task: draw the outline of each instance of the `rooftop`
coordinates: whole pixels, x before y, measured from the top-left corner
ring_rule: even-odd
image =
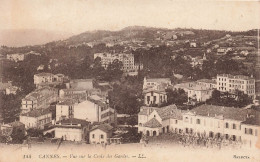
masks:
[[[175,88],[183,88],[184,89],[185,88],[191,90],[203,91],[204,90],[210,90],[210,88],[200,85],[199,85],[194,82],[187,82],[185,83],[176,84],[174,87]]]
[[[73,118],[71,118],[62,120],[56,122],[56,124],[67,125],[78,125],[79,124],[83,127],[90,124],[91,123],[85,120]]]
[[[154,111],[156,111],[161,118],[163,120],[171,118],[173,119],[177,119],[181,120],[182,118],[182,112],[181,110],[177,108],[177,106],[173,104],[174,105],[170,105],[163,107],[159,108],[155,107],[152,107],[142,106],[140,111],[138,115],[149,115]]]
[[[244,80],[254,79],[254,78],[242,75],[238,75],[224,74],[219,74],[216,76],[225,77],[226,77],[234,79],[246,79]]]
[[[94,131],[93,130],[99,129],[107,133],[113,129],[113,127],[111,125],[107,124],[100,124],[102,125],[97,125],[93,127],[90,131]]]
[[[58,103],[56,104],[59,105],[75,105],[73,104],[78,103],[78,100],[72,99],[68,99],[61,101]]]
[[[46,86],[39,89],[36,89],[36,90],[32,92],[27,95],[26,96],[24,99],[25,100],[34,100],[42,97],[46,97],[48,96],[49,98],[50,93],[48,93],[48,92],[56,90],[55,88],[51,88],[51,87]]]
[[[155,128],[161,127],[163,125],[155,118],[150,119],[148,122],[144,123],[143,127],[144,125],[144,127]]]
[[[212,117],[221,116],[225,119],[229,119],[241,121],[244,121],[246,117],[249,112],[249,110],[236,108],[232,107],[228,107],[212,105],[208,105],[204,104],[204,105],[199,106],[189,111],[197,115],[203,116],[207,116]]]

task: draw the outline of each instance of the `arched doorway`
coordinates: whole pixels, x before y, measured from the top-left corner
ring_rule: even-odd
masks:
[[[146,135],[149,136],[150,136],[150,133],[147,129]]]
[[[153,136],[156,136],[157,135],[156,131],[153,131]]]

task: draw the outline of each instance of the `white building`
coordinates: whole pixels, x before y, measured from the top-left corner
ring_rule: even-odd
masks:
[[[145,76],[143,83],[143,88],[144,90],[147,89],[159,90],[163,90],[168,89],[166,88],[172,85],[171,82],[170,78],[146,78]]]
[[[92,144],[108,144],[109,142],[109,138],[113,137],[112,136],[112,131],[113,127],[108,124],[100,124],[102,125],[97,125],[92,128],[89,133],[89,143]]]
[[[60,120],[66,118],[75,118],[89,121],[93,123],[94,122],[116,123],[116,114],[115,110],[109,107],[107,103],[103,101],[99,96],[93,95],[94,96],[89,96],[87,100],[80,102],[73,100],[67,100],[56,105],[56,120]]]
[[[167,96],[165,91],[151,90],[147,90],[143,92],[144,96],[144,104],[148,106],[151,105],[161,105],[162,103],[166,103],[167,101]]]
[[[18,89],[20,89],[18,87],[14,86],[9,86],[11,87],[7,87],[6,90],[5,94],[7,95],[12,94],[16,94]]]
[[[38,73],[40,74],[35,74],[34,77],[34,84],[37,85],[43,83],[52,83],[54,79],[54,74],[48,73]]]
[[[118,54],[104,53],[98,53],[94,54],[94,59],[96,59],[98,57],[102,58],[101,59],[101,63],[102,65],[105,69],[109,66],[108,65],[113,63],[113,61],[117,59],[117,60],[121,61],[123,65],[123,69],[121,69],[125,72],[133,72],[143,69],[143,64],[136,64],[134,59],[134,55],[132,54],[128,54],[122,53]]]
[[[16,53],[14,54],[7,54],[7,59],[13,61],[18,62],[19,61],[23,61],[25,57],[25,55],[24,54]]]
[[[216,137],[220,138],[221,137],[228,140],[230,139],[234,141],[241,141],[242,132],[241,127],[241,123],[246,120],[247,114],[249,113],[247,110],[230,107],[217,106],[211,105],[201,105],[183,114],[183,131],[186,133],[196,134],[198,136],[204,136],[212,138]]]
[[[37,89],[34,91],[25,96],[26,97],[22,99],[22,112],[27,112],[34,109],[46,108],[50,106],[50,104],[57,101],[58,94],[58,90],[54,88],[48,87],[42,87],[44,88]]]
[[[62,138],[67,141],[87,141],[88,139],[88,132],[90,127],[90,123],[87,121],[79,119],[71,118],[70,119],[66,119],[59,121],[57,121],[54,125],[50,127],[51,129],[44,131],[43,135],[44,134],[50,133],[54,132],[54,137],[57,138]]]
[[[220,74],[218,75],[217,76],[217,90],[221,91],[222,92],[228,92],[233,94],[236,90],[239,90],[243,92],[249,96],[253,98],[255,94],[255,80],[256,79],[241,75],[240,75]]]
[[[251,148],[256,148],[256,144],[258,143],[260,138],[259,134],[260,128],[260,117],[259,113],[258,113],[248,118],[247,119],[246,121],[242,122],[241,126],[242,136],[241,136],[243,144]]]
[[[39,73],[34,75],[34,83],[38,89],[39,88],[46,86],[53,85],[58,85],[63,83],[63,82],[68,80],[68,77],[64,76],[66,75],[60,74],[56,74],[56,75],[49,73]]]
[[[20,115],[20,122],[24,124],[25,124],[25,128],[27,129],[31,128],[44,129],[44,127],[46,124],[50,124],[52,119],[52,113],[48,110],[50,109],[36,109],[38,110],[33,110],[26,113]]]
[[[69,89],[85,90],[89,90],[93,89],[93,79],[73,79],[75,80],[70,80],[70,82],[68,83],[66,83],[66,88]]]
[[[193,102],[205,102],[206,100],[211,98],[213,90],[213,87],[209,85],[207,86],[205,86],[205,83],[198,82],[187,82],[185,83],[177,84],[173,87],[176,89],[182,89],[187,93],[188,101],[189,103],[190,101],[193,105]]]
[[[201,79],[196,81],[197,84],[205,87],[210,89],[214,89],[217,88],[217,82],[215,80],[207,79]]]
[[[178,109],[177,109],[176,105],[171,105],[159,108],[153,107],[146,107],[144,106],[140,108],[140,112],[138,114],[138,132],[142,132],[144,134],[148,136],[158,136],[160,132],[161,133],[172,132],[178,132],[182,130],[182,111]]]

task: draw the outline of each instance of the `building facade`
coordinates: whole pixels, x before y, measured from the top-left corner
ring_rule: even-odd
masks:
[[[36,89],[36,90],[32,92],[27,95],[26,96],[26,97],[22,99],[22,112],[27,112],[34,109],[38,109],[45,108],[49,107],[51,103],[56,102],[58,97],[58,90],[54,88],[48,87],[42,87],[44,88]]]
[[[144,91],[146,89],[161,90],[165,90],[168,87],[172,85],[171,82],[170,78],[146,78],[145,76],[143,83],[143,87]]]
[[[228,74],[220,74],[218,75],[217,76],[217,81],[216,79],[217,85],[217,90],[224,92],[235,93],[236,90],[239,90],[243,92],[249,96],[253,98],[254,98],[255,94],[255,79],[253,78],[241,75],[236,75],[236,76]]]
[[[147,136],[157,136],[161,133],[172,132],[179,132],[182,128],[182,111],[178,109],[177,109],[176,105],[170,105],[163,107],[159,108],[153,107],[148,107],[144,106],[140,108],[140,111],[138,115],[138,132],[140,132],[146,135]]]
[[[20,122],[24,124],[26,129],[32,128],[43,129],[44,129],[44,126],[51,123],[52,119],[52,113],[48,110],[50,109],[36,109],[38,110],[33,110],[26,113],[20,115]]]
[[[94,122],[99,122],[112,123],[116,124],[117,119],[116,118],[116,114],[115,110],[108,106],[107,102],[102,101],[102,99],[95,95],[91,96],[89,96],[86,100],[82,102],[78,102],[78,100],[67,100],[56,105],[56,120],[60,120],[66,118],[75,118],[85,120],[93,123]]]
[[[109,138],[113,137],[112,136],[112,131],[113,127],[108,124],[103,124],[95,126],[90,130],[89,135],[89,143],[92,144],[108,144],[109,142]]]
[[[144,104],[148,106],[151,105],[160,105],[164,103],[167,103],[167,96],[165,91],[152,90],[148,90],[143,92],[144,96]]]
[[[96,59],[98,57],[100,57],[101,58],[101,62],[102,66],[106,69],[110,63],[111,65],[115,59],[116,60],[121,61],[123,65],[123,69],[121,69],[125,72],[134,72],[143,69],[143,64],[139,64],[135,63],[134,56],[133,54],[129,54],[121,53],[117,54],[105,53],[98,53],[94,54],[94,59]]]

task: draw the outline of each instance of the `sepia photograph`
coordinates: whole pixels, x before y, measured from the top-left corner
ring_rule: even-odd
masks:
[[[260,162],[260,10],[260,1],[256,0],[60,0],[0,0],[0,162],[75,162],[81,161],[98,162],[174,162],[219,162],[224,161],[233,162]]]

